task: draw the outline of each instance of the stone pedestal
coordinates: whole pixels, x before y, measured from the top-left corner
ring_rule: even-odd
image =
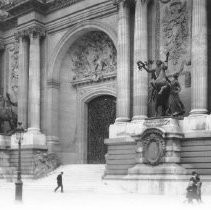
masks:
[[[46,145],[46,136],[40,132],[36,130],[32,130],[28,129],[28,131],[23,135],[23,139],[22,144],[21,142],[22,147],[35,148],[43,147],[47,148]],[[18,148],[18,144],[16,139],[16,135],[15,134],[11,136],[11,148]]]
[[[163,175],[182,175],[187,174],[187,173],[186,169],[177,164],[173,163],[167,163],[156,166],[153,166],[145,164],[138,164],[134,167],[128,170],[128,175]],[[133,178],[132,176],[131,179]]]
[[[168,118],[151,118],[135,121],[129,122],[125,122],[117,123],[110,125],[109,130],[109,138],[115,138],[133,136],[137,136],[143,134],[144,131],[148,128],[158,128],[167,130],[169,134],[169,132],[180,134],[183,132],[182,128],[182,124],[183,120],[179,120],[174,118],[170,118],[166,117]]]
[[[107,186],[111,186],[116,189],[120,189],[125,191],[126,192],[143,194],[156,195],[177,195],[181,196],[185,199],[186,190],[190,176],[188,175],[181,175],[183,174],[177,175],[172,174],[170,175],[158,174],[154,174],[150,175],[148,174],[145,174],[141,175],[134,175],[132,176],[130,175],[119,177],[117,181],[114,176],[106,177],[104,180],[104,184],[105,182]],[[204,194],[205,192],[210,194],[211,193],[210,188],[210,177],[208,177],[203,179],[203,190]]]
[[[128,174],[130,175],[146,173],[151,174],[176,174],[174,173],[182,174],[187,173],[185,169],[178,165],[180,163],[181,141],[185,138],[181,127],[182,123],[181,120],[175,118],[168,117],[164,118],[153,118],[137,121],[133,121],[130,123],[121,123],[115,124],[110,126],[110,139],[107,139],[104,143],[108,145],[108,152],[106,158],[108,169],[105,173],[109,174],[113,173],[118,174]],[[110,165],[115,165],[115,171],[113,170]]]
[[[201,114],[195,114],[184,118],[183,123],[182,121],[182,126],[184,134],[186,138],[205,138],[210,137],[211,139],[211,115]]]
[[[181,146],[180,142],[184,137],[179,126],[178,120],[174,118],[166,118],[158,119],[147,119],[143,124],[145,127],[145,131],[141,135],[135,136],[137,144],[136,149],[136,165],[128,170],[128,174],[172,174],[184,174],[186,173],[185,169],[178,165],[180,162],[180,156]]]
[[[0,148],[3,149],[10,147],[10,138],[11,140],[10,136],[0,135]]]
[[[2,168],[0,172],[0,177],[2,173],[3,174],[4,169],[8,169],[6,168],[9,167],[9,162],[10,158],[9,156],[9,152],[8,148],[10,147],[10,136],[0,135],[0,168]]]

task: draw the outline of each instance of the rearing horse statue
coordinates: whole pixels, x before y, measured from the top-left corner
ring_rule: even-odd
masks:
[[[153,100],[155,103],[155,111],[156,117],[158,114],[158,109],[161,105],[161,116],[165,116],[167,114],[168,106],[168,101],[170,93],[170,86],[166,79],[166,71],[168,68],[168,61],[169,53],[167,53],[166,57],[166,61],[157,60],[156,63],[156,68],[154,69],[149,69],[147,66],[147,64],[142,62],[143,61],[138,61],[137,63],[139,70],[142,70],[142,68],[148,72],[149,73],[151,73],[151,80],[150,82],[152,89],[151,95],[149,101],[150,102]]]

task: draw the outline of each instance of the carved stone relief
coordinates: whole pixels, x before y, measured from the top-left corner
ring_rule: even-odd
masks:
[[[70,69],[74,72],[73,81],[77,81],[85,79],[91,80],[95,82],[100,80],[108,75],[116,72],[117,61],[116,60],[117,54],[116,49],[111,39],[104,32],[94,31],[88,33],[79,39],[71,46],[70,51],[71,64]]]
[[[18,48],[18,44],[13,44],[12,47],[9,48],[9,70],[8,91],[11,96],[13,100],[13,101],[17,101],[18,93],[18,60],[19,49]]]
[[[8,61],[9,61],[8,65],[5,70],[6,74],[6,83],[4,87],[4,94],[0,96],[0,133],[5,133],[10,135],[14,130],[16,128],[17,122],[17,108],[18,88],[18,52],[19,54],[18,45],[15,43],[13,44],[7,48],[8,54]]]
[[[36,178],[38,178],[46,175],[50,172],[54,170],[60,165],[60,161],[57,155],[53,153],[47,154],[49,153],[37,152],[38,153],[34,154],[33,161],[34,173]]]
[[[185,56],[189,53],[190,33],[190,16],[188,8],[187,2],[182,0],[178,0],[176,1],[171,1],[167,4],[164,4],[162,8],[163,9],[161,21],[162,26],[161,27],[162,33],[163,49],[164,53],[168,52],[170,53],[169,60],[173,62],[174,65],[177,65],[180,58]]]
[[[14,0],[0,0],[0,7],[1,7],[8,4],[12,4]]]
[[[192,1],[184,0],[159,0],[160,10],[160,47],[159,51],[161,61],[165,56],[168,51],[169,53],[168,74],[176,73],[180,68],[181,64],[185,59],[187,65],[185,67],[183,73],[185,75],[184,80],[184,88],[189,88],[191,84],[190,85],[191,77],[191,29],[192,15]]]

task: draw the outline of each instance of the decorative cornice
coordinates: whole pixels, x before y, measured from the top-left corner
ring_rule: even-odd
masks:
[[[8,11],[13,11],[19,7],[24,7],[28,8],[31,6],[36,6],[41,12],[48,13],[58,9],[64,8],[79,2],[83,1],[85,0],[52,0],[54,1],[48,0],[10,0],[9,3],[6,3],[6,0],[4,4],[0,5],[0,8],[4,9]]]
[[[46,31],[44,27],[39,25],[34,25],[36,26],[32,26],[22,29],[18,30],[18,28],[16,33],[15,31],[15,36],[16,40],[19,40],[20,37],[26,37],[31,35],[35,36],[39,36],[42,37],[46,35]]]
[[[30,3],[31,5],[34,4],[38,4],[36,5],[40,4],[44,5],[46,4],[46,0],[4,0],[4,1],[0,6],[0,8],[9,11],[7,10],[12,10],[20,6],[22,6],[27,3]]]
[[[0,10],[4,10],[4,17],[2,20],[0,17],[0,26],[1,30],[7,30],[16,26],[17,24],[17,18],[32,11],[38,12],[39,13],[45,15],[52,12],[79,2],[84,0],[35,0],[8,0],[10,1],[5,0],[4,4],[0,4]],[[9,14],[6,16],[7,12]]]
[[[47,6],[46,8],[46,3],[45,3],[41,0],[10,0],[9,2],[11,3],[7,4],[6,4],[0,7],[0,9],[1,9],[9,13],[9,14],[7,17],[0,21],[0,26],[1,30],[7,30],[11,28],[13,28],[17,25],[17,21],[18,17],[33,11],[37,12],[41,14],[45,14],[46,12]]]
[[[76,3],[78,3],[82,1],[85,1],[83,0],[56,0],[52,1],[48,3],[47,4],[48,10],[47,8],[47,13],[52,12],[52,11],[66,7],[67,7]]]
[[[111,80],[115,80],[116,78],[116,71],[115,73],[107,74],[108,75],[103,75],[100,77],[98,76],[91,78],[86,79],[86,78],[79,80],[74,80],[71,82],[72,86],[76,87],[79,86],[86,85],[94,83],[103,82]]]

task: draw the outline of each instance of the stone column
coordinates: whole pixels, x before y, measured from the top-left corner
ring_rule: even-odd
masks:
[[[22,122],[24,128],[27,128],[28,126],[28,82],[29,71],[28,73],[29,67],[29,40],[26,39],[26,37],[20,36],[19,39],[19,69],[20,73],[19,74],[19,78],[18,83],[19,81],[18,96],[18,121],[21,122]]]
[[[30,52],[29,71],[29,120],[29,129],[27,130],[34,131],[40,131],[40,34],[38,33],[34,33],[34,32],[30,34]]]
[[[16,35],[23,35],[27,37],[29,44],[25,42],[25,38],[20,39],[20,58],[19,62],[21,73],[24,73],[25,78],[21,76],[20,81],[20,94],[18,101],[18,106],[20,105],[19,109],[19,113],[25,113],[19,116],[19,120],[25,119],[27,122],[28,120],[27,132],[24,133],[23,137],[22,146],[28,148],[32,147],[46,150],[46,136],[40,132],[40,126],[40,76],[40,37],[45,35],[45,32],[43,28],[38,26],[31,26],[31,27],[21,30]],[[11,138],[11,148],[16,148],[17,144],[15,134]],[[28,106],[28,114],[27,110],[23,110]],[[26,119],[26,112],[28,118]],[[23,81],[26,79],[28,81]]]
[[[193,67],[192,72],[192,82],[191,105],[191,110],[190,114],[194,115],[195,114],[206,114],[207,112],[207,76],[208,78],[207,71],[208,66],[207,61],[207,15],[206,0],[193,0],[193,4],[192,25],[192,63]]]
[[[129,18],[130,20],[129,13],[129,9],[128,5],[125,0],[120,0],[118,6],[119,6],[118,23],[118,30],[117,63],[117,117],[116,122],[125,122],[130,120],[130,33]]]
[[[148,76],[146,71],[142,71],[138,70],[137,65],[137,61],[139,60],[143,61],[143,62],[148,60],[148,42],[147,21],[147,8],[148,0],[136,0],[135,15],[135,21],[134,42],[134,74],[133,79],[134,83],[133,88],[133,120],[138,120],[143,119],[147,117],[147,111],[148,89]]]

